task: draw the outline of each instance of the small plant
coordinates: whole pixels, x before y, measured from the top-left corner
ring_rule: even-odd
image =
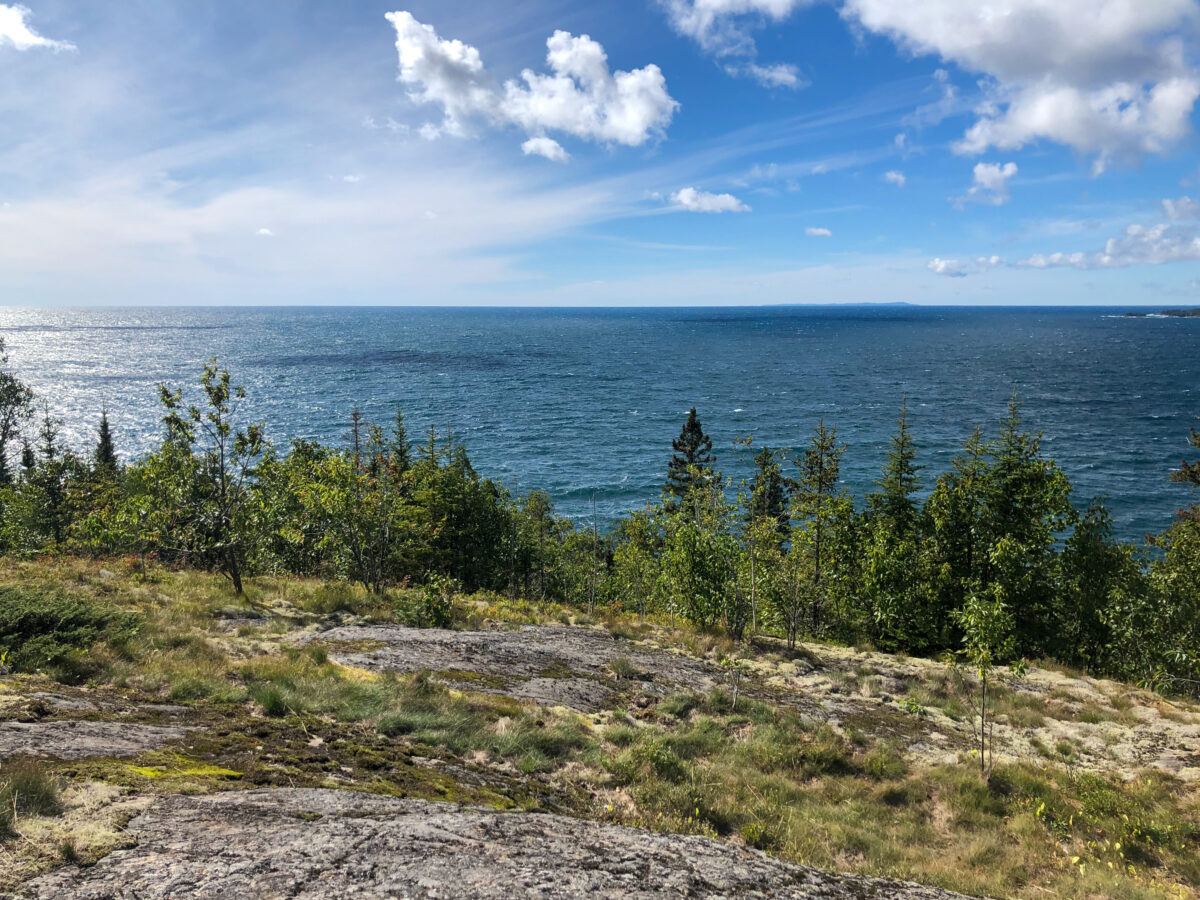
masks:
[[[738,696],[741,682],[746,672],[745,664],[742,659],[726,655],[721,657],[720,662],[726,679],[730,686],[732,695],[731,712],[736,712]]]
[[[59,846],[59,855],[62,861],[67,864],[73,864],[79,862],[79,856],[78,851],[73,841],[68,838],[61,842]]]
[[[62,813],[59,784],[55,778],[47,772],[41,764],[30,762],[8,763],[0,773],[0,838],[9,838],[15,835],[17,822],[21,816],[56,816]]]
[[[968,687],[967,680],[955,661],[955,668],[964,691],[973,707],[978,724],[975,733],[977,748],[972,752],[978,756],[981,778],[989,781],[995,764],[993,750],[994,716],[992,709],[995,700],[988,694],[997,664],[1012,655],[1014,644],[1014,622],[1000,585],[993,585],[990,590],[978,589],[972,592],[962,610],[954,615],[964,634],[964,646],[960,657],[977,673],[979,681],[978,699]],[[1006,538],[993,554],[1001,560],[1011,549]],[[1022,674],[1025,668],[1023,659],[1009,663],[1014,674]]]
[[[419,612],[419,626],[429,628],[447,628],[451,625],[453,604],[458,586],[453,579],[440,575],[433,575],[425,585]]]
[[[616,680],[633,680],[639,675],[639,671],[627,656],[616,657],[609,661],[608,667]]]
[[[906,712],[919,718],[927,716],[928,712],[927,708],[911,696],[907,696],[902,705]]]

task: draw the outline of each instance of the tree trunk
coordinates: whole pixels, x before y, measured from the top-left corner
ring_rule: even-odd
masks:
[[[243,595],[243,587],[239,565],[237,559],[235,548],[231,545],[226,548],[228,570],[235,590],[235,594],[239,596]]]

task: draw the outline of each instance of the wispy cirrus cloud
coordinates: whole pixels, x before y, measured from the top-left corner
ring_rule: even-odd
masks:
[[[781,22],[799,8],[809,4],[813,0],[659,0],[676,32],[697,42],[701,48],[726,62],[723,67],[728,75],[751,78],[766,87],[796,90],[807,86],[809,82],[795,64],[779,62],[764,65],[757,62],[757,47],[751,32],[770,22]]]

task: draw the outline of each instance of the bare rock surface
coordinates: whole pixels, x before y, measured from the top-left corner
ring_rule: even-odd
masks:
[[[720,670],[706,662],[666,651],[649,649],[616,638],[600,629],[559,626],[528,626],[514,631],[455,631],[387,626],[349,626],[333,628],[311,637],[336,644],[369,646],[373,649],[347,651],[331,650],[331,656],[339,663],[371,671],[466,673],[492,678],[471,683],[474,690],[495,692],[545,705],[563,705],[586,713],[600,709],[614,693],[635,685],[640,692],[662,694],[674,690],[709,691],[722,679]]]
[[[1061,746],[1070,746],[1072,765],[1088,771],[1117,774],[1131,780],[1147,769],[1157,769],[1190,783],[1200,782],[1200,706],[1178,697],[1171,700],[1115,682],[1033,666],[1019,679],[1000,674],[997,679],[1032,716],[1018,723],[1002,710],[993,726],[995,758],[1005,761],[1041,759]],[[903,697],[913,688],[935,684],[951,674],[943,662],[819,644],[802,644],[804,658],[782,662],[763,658],[751,659],[748,666],[763,685],[778,690],[781,703],[789,696],[803,696],[819,701],[827,720],[836,726],[849,725],[875,736],[891,737],[906,745],[909,757],[926,764],[951,763],[973,742],[975,721],[969,713],[951,716],[932,706],[918,716],[904,710]]]
[[[705,838],[661,834],[549,815],[490,812],[471,808],[329,790],[285,789],[161,799],[128,824],[136,847],[112,853],[91,867],[70,866],[28,883],[15,895],[26,899],[149,900],[225,897],[252,898],[490,898],[537,897],[552,900],[583,897],[772,897],[783,898],[951,900],[961,895],[901,882],[831,874],[779,861],[765,854]]]
[[[132,757],[144,751],[158,748],[171,741],[183,739],[193,728],[108,721],[59,720],[38,722],[0,722],[0,759],[24,755],[70,760],[109,757]]]

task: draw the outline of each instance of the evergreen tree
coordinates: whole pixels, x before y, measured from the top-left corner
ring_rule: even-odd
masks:
[[[785,480],[781,470],[777,453],[766,447],[754,457],[755,473],[751,486],[748,507],[746,513],[747,522],[770,522],[778,533],[780,542],[786,541],[790,522],[787,506],[788,501]]]
[[[98,441],[94,454],[94,462],[97,469],[103,473],[115,474],[119,468],[119,463],[115,450],[106,409],[102,413],[98,431]]]
[[[677,502],[688,494],[695,485],[712,480],[716,458],[712,453],[712,440],[704,432],[695,407],[692,406],[679,437],[671,442],[674,453],[669,463],[664,493]]]
[[[22,478],[24,482],[29,483],[33,478],[35,474],[37,465],[37,456],[31,443],[26,439],[23,440],[20,461],[22,472]]]
[[[1061,620],[1073,617],[1075,612],[1063,607],[1054,587],[1055,544],[1078,517],[1070,502],[1070,483],[1063,471],[1041,453],[1041,434],[1023,431],[1019,400],[1013,396],[993,450],[986,486],[987,530],[992,547],[986,579],[1013,579],[1004,587],[1014,622],[1017,652],[1028,657],[1058,653],[1063,631]],[[1020,565],[1005,569],[995,564],[995,550],[1006,538],[1020,555]]]
[[[411,468],[413,463],[411,443],[408,437],[402,410],[397,409],[392,431],[387,442],[387,449],[391,466],[398,475],[408,472]]]
[[[985,532],[985,490],[991,446],[983,437],[982,429],[976,427],[951,464],[951,469],[940,477],[925,506],[927,550],[933,580],[930,587],[937,600],[937,619],[944,627],[952,611],[962,608],[973,585],[982,581],[988,556],[988,548]]]
[[[797,516],[808,524],[811,529],[813,559],[812,580],[814,584],[821,584],[827,553],[828,512],[837,490],[840,474],[840,461],[847,445],[837,445],[836,428],[827,428],[822,419],[814,431],[808,448],[796,464],[800,469],[800,475],[796,482],[794,494]]]
[[[907,403],[905,399],[878,486],[880,490],[867,497],[869,513],[862,543],[862,589],[874,626],[873,638],[880,647],[917,652],[928,650],[936,642],[937,628],[936,618],[921,578],[921,544],[919,507],[913,496],[920,487],[919,473],[923,467],[915,464],[916,449],[908,428]]]
[[[925,467],[915,465],[916,448],[909,429],[907,399],[905,397],[898,422],[898,429],[891,439],[891,444],[881,478],[877,483],[880,490],[868,496],[868,506],[873,516],[884,518],[890,527],[905,532],[916,522],[918,507],[914,494],[921,488],[919,472]]]
[[[827,428],[822,419],[815,428],[808,448],[796,464],[801,469],[793,491],[791,564],[796,571],[794,583],[803,583],[808,596],[809,627],[812,634],[819,635],[825,626],[825,612],[832,598],[829,581],[830,572],[846,535],[846,527],[853,516],[852,504],[844,491],[839,491],[840,461],[847,447],[837,443],[836,428]]]
[[[33,393],[31,389],[8,371],[8,357],[2,336],[0,338],[0,486],[11,484],[12,479],[9,467],[9,454],[15,440],[19,437],[22,425],[33,413]]]
[[[1058,557],[1058,592],[1065,614],[1060,617],[1061,639],[1058,643],[1062,661],[1085,669],[1094,674],[1102,674],[1109,670],[1111,654],[1119,651],[1114,644],[1110,617],[1117,595],[1137,593],[1132,587],[1142,575],[1132,549],[1114,540],[1112,516],[1102,501],[1096,500],[1089,505]]]
[[[1179,469],[1172,472],[1170,478],[1173,482],[1189,484],[1200,489],[1200,460],[1193,462],[1183,460]],[[1193,503],[1189,508],[1180,511],[1180,516],[1200,520],[1200,505]],[[1191,428],[1188,443],[1192,448],[1200,448],[1200,432],[1195,428]]]

